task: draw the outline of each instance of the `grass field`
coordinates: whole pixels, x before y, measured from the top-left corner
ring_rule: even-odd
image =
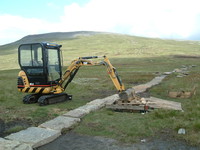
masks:
[[[120,113],[104,109],[90,114],[85,117],[79,126],[75,128],[75,131],[84,134],[97,135],[114,138],[126,142],[136,142],[143,138],[155,136],[165,133],[187,141],[193,144],[200,144],[199,133],[200,135],[200,92],[199,88],[200,82],[200,58],[192,56],[200,56],[200,41],[180,41],[156,39],[151,39],[124,35],[110,34],[101,34],[89,36],[81,36],[75,39],[54,41],[62,45],[65,67],[72,60],[80,56],[99,55],[107,55],[110,59],[112,63],[117,69],[126,87],[129,88],[135,85],[144,83],[149,81],[155,77],[155,72],[161,72],[171,71],[176,68],[180,68],[183,65],[196,65],[198,66],[190,69],[190,74],[182,78],[178,78],[173,74],[166,78],[160,85],[156,86],[150,90],[151,95],[160,98],[181,102],[184,112],[159,110],[143,115],[139,113]],[[108,76],[104,67],[85,67],[81,68],[74,80],[68,87],[67,92],[73,95],[73,100],[67,102],[41,107],[36,104],[26,105],[22,104],[22,98],[24,94],[18,92],[16,87],[17,75],[19,71],[17,61],[17,54],[16,49],[11,46],[0,48],[0,57],[1,63],[0,70],[0,82],[3,86],[0,92],[0,118],[6,122],[17,120],[27,120],[31,125],[35,126],[41,123],[82,105],[96,98],[102,98],[116,93],[115,88]],[[168,97],[167,92],[170,90],[178,91],[191,89],[193,86],[197,86],[196,95],[189,99],[173,99]],[[186,135],[177,135],[178,128],[186,128]],[[22,129],[19,127],[10,131],[13,131]]]

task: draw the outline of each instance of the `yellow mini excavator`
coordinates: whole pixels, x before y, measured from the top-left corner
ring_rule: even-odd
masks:
[[[31,103],[35,103],[37,102],[41,105],[46,105],[73,99],[72,98],[72,95],[69,95],[64,92],[70,82],[71,82],[81,66],[99,65],[103,65],[107,67],[107,71],[111,79],[119,93],[122,93],[125,89],[123,84],[116,70],[112,65],[109,60],[106,56],[102,56],[102,61],[98,62],[93,62],[92,59],[99,58],[99,56],[80,57],[72,61],[72,62],[68,67],[64,74],[62,74],[62,58],[61,54],[62,54],[60,49],[62,45],[52,43],[48,43],[42,42],[44,43],[37,43],[23,44],[19,46],[18,51],[18,57],[19,63],[21,70],[18,75],[18,91],[25,93],[32,93],[27,95],[23,99],[23,103],[27,104]]]

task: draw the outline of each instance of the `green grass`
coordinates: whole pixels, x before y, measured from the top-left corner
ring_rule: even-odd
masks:
[[[99,56],[106,55],[110,58],[138,58],[139,61],[141,57],[142,58],[149,58],[162,57],[176,55],[189,55],[194,56],[199,55],[199,47],[200,41],[180,41],[170,40],[154,39],[124,35],[116,34],[96,34],[98,35],[84,36],[79,36],[73,39],[67,39],[51,40],[55,37],[48,37],[51,39],[50,42],[54,42],[62,45],[63,57],[65,67],[74,59],[81,56],[90,56],[97,55]],[[11,45],[0,46],[0,57],[1,63],[0,70],[11,69],[15,69],[19,68],[18,65],[17,49],[20,43],[15,43]],[[47,40],[40,38],[41,42],[45,41]],[[33,38],[33,42],[36,40]]]
[[[199,56],[200,48],[199,41],[181,41],[141,38],[124,35],[103,34],[93,36],[79,37],[73,40],[59,41],[62,45],[65,67],[72,60],[80,56],[99,55],[107,55],[119,73],[126,88],[136,85],[148,82],[156,76],[155,73],[161,72],[171,71],[176,68],[179,68],[183,65],[196,65],[198,66],[190,69],[190,74],[182,78],[177,78],[175,73],[169,76],[160,84],[150,89],[151,95],[156,97],[174,101],[181,102],[184,112],[165,110],[156,110],[150,113],[144,115],[137,113],[126,113],[114,112],[109,110],[103,109],[97,112],[93,112],[85,117],[79,126],[75,127],[75,131],[83,134],[96,135],[114,138],[124,142],[137,142],[142,138],[158,136],[164,131],[178,138],[183,139],[193,144],[200,144],[199,136],[200,132],[200,88],[200,58],[176,57],[180,55],[191,56]],[[36,104],[26,105],[22,103],[22,98],[24,94],[18,92],[16,87],[17,75],[19,71],[17,61],[17,55],[16,50],[11,50],[6,53],[6,49],[1,50],[0,83],[3,87],[0,91],[0,119],[7,121],[22,119],[27,120],[36,126],[45,121],[53,118],[68,111],[83,105],[94,99],[101,98],[117,93],[115,88],[106,72],[106,68],[96,66],[86,67],[82,67],[72,82],[67,89],[67,93],[73,94],[73,100],[62,103],[41,107]],[[198,87],[195,95],[189,99],[174,99],[168,97],[168,90],[178,91],[191,89],[194,85]],[[177,135],[178,128],[186,128],[186,135]]]
[[[119,140],[123,142],[127,142],[129,143],[134,142],[138,142],[140,139],[152,136],[156,136],[156,134],[160,129],[168,127],[171,122],[172,124],[172,120],[166,124],[166,119],[167,121],[166,114],[165,118],[161,117],[161,115],[155,115],[160,113],[156,111],[152,113],[143,115],[139,113],[129,113],[113,112],[110,110],[103,109],[103,110],[93,113],[90,114],[83,119],[83,121],[80,126],[79,126],[74,130],[79,133],[86,134],[100,136],[105,136]],[[168,115],[168,119],[169,118],[174,116],[173,112],[172,114]],[[165,114],[170,112],[165,112]]]
[[[22,127],[24,126],[17,125],[7,130],[6,133],[8,135],[12,133],[15,133],[20,131],[26,128]]]

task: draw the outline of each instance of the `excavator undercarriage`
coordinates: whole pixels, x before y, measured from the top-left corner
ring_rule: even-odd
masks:
[[[23,99],[23,103],[25,104],[29,104],[36,103],[38,102],[40,106],[49,105],[49,104],[53,104],[66,101],[68,100],[72,100],[72,95],[68,95],[67,93],[61,93],[59,94],[45,94],[47,95],[32,94],[26,95]]]

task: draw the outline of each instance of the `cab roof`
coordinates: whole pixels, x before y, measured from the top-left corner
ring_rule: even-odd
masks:
[[[46,48],[61,48],[63,46],[55,43],[43,42],[42,42],[41,44]]]

